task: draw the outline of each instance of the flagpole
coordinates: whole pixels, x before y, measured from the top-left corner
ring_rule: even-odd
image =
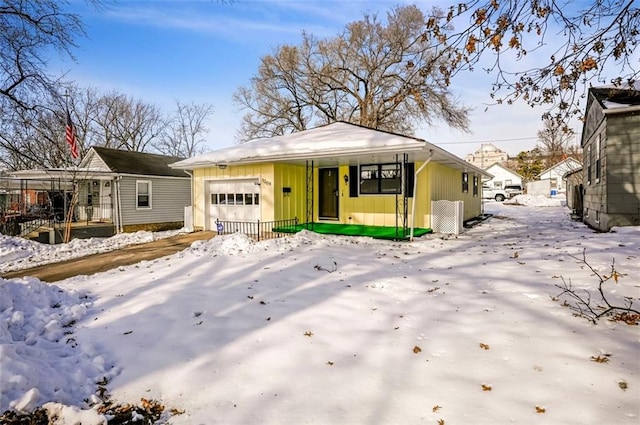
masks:
[[[71,152],[72,162],[78,157],[77,151],[77,147],[75,139],[75,130],[71,120],[68,101],[69,101],[69,92],[67,88],[64,95],[65,99],[65,141],[69,144],[69,148]],[[72,196],[70,204],[65,215],[65,230],[63,240],[64,243],[68,243],[71,238],[71,224],[78,195],[74,176],[72,183]],[[66,195],[63,191],[63,196],[66,200]]]

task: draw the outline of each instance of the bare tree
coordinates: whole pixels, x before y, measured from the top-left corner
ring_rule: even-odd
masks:
[[[64,110],[48,103],[42,102],[43,108],[30,109],[20,108],[7,108],[8,113],[0,117],[0,161],[4,168],[11,170],[54,167],[59,168],[69,165],[71,161],[65,139],[65,115]]]
[[[452,6],[446,13],[435,13],[427,19],[425,35],[439,40],[438,53],[447,65],[442,71],[449,79],[462,70],[470,70],[481,63],[481,59],[489,59],[484,71],[495,75],[490,96],[500,103],[522,100],[532,106],[542,105],[555,112],[544,114],[559,119],[581,114],[580,99],[584,97],[586,86],[592,82],[632,86],[638,78],[637,48],[640,31],[640,9],[634,6],[634,0],[623,0],[580,2],[545,0],[518,1],[472,0]],[[526,70],[526,55],[536,51],[548,54],[546,61]],[[613,78],[606,79],[608,66],[613,69]],[[455,30],[454,25],[460,26],[461,30]]]
[[[190,157],[203,152],[202,146],[205,142],[203,136],[210,131],[205,125],[205,121],[214,111],[213,105],[209,104],[196,104],[194,103],[186,104],[176,100],[176,108],[174,117],[165,130],[159,142],[156,146],[156,149],[163,154],[178,157]]]
[[[8,107],[5,114],[0,115],[0,163],[9,170],[15,170],[37,168],[65,168],[73,163],[65,137],[66,112],[68,108],[75,130],[77,143],[81,158],[91,146],[102,146],[125,150],[144,151],[159,150],[157,144],[167,124],[165,117],[161,110],[157,107],[115,92],[103,95],[94,88],[81,88],[74,84],[68,84],[63,87],[68,96],[66,101],[59,97],[51,97],[40,101],[41,107],[32,109]],[[4,103],[10,102],[4,98]]]
[[[548,168],[567,158],[570,153],[575,154],[575,152],[571,152],[571,142],[575,140],[575,135],[573,131],[567,128],[564,124],[560,124],[554,119],[547,118],[543,120],[544,125],[543,129],[538,131],[538,148],[541,152],[544,159],[544,167]]]
[[[0,5],[0,96],[10,101],[3,104],[3,111],[10,106],[30,109],[41,105],[40,101],[56,91],[57,80],[48,74],[47,65],[48,55],[56,51],[73,59],[72,50],[75,46],[74,39],[85,34],[78,15],[65,12],[63,9],[67,2],[62,0],[3,0]]]
[[[102,96],[99,103],[97,115],[94,121],[96,127],[97,137],[103,141],[102,146],[117,149],[142,152],[151,149],[158,140],[160,135],[167,126],[167,121],[160,109],[154,105],[146,103],[116,92]]]
[[[468,126],[468,110],[458,104],[449,90],[446,76],[440,71],[447,66],[434,56],[433,38],[426,36],[424,31],[425,15],[415,6],[400,6],[387,13],[386,26],[375,16],[366,15],[362,20],[350,23],[339,37],[318,40],[311,34],[303,33],[300,46],[280,46],[273,54],[263,57],[257,75],[251,81],[251,87],[240,87],[233,98],[237,105],[248,111],[243,120],[239,136],[241,140],[257,137],[267,137],[341,120],[379,129],[411,134],[418,125],[443,120],[450,126],[466,130]]]
[[[74,83],[65,85],[65,93],[66,95],[65,104],[59,107],[69,109],[76,132],[76,137],[80,152],[81,158],[90,146],[103,146],[105,142],[102,131],[97,123],[101,122],[100,118],[103,96],[95,87],[80,87]]]

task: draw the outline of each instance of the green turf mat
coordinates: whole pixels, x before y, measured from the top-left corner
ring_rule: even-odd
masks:
[[[283,233],[295,233],[305,229],[322,234],[327,234],[351,236],[365,236],[380,239],[385,239],[392,240],[409,238],[410,233],[410,228],[404,236],[401,228],[396,231],[396,227],[346,224],[316,223],[309,224],[300,224],[293,226],[285,226],[274,228],[273,231]],[[414,237],[419,237],[425,234],[433,232],[428,228],[414,228]]]

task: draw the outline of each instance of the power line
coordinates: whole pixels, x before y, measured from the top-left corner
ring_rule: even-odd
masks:
[[[437,144],[449,145],[458,144],[478,144],[478,143],[482,144],[491,143],[510,142],[521,141],[540,140],[540,137],[526,137],[522,138],[518,138],[498,139],[487,139],[472,141],[466,141],[444,142],[431,142]]]
[[[529,137],[525,138],[521,138],[501,139],[496,139],[488,140],[486,139],[474,141],[468,141],[446,142],[433,142],[431,143],[440,144],[466,144],[489,143],[495,143],[502,142],[517,141],[534,140],[538,140],[538,137]]]

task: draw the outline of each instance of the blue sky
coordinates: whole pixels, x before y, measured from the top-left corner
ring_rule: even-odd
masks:
[[[77,62],[64,61],[55,72],[66,73],[68,78],[83,86],[91,86],[106,92],[114,90],[157,105],[167,112],[172,111],[177,99],[184,103],[212,103],[215,111],[209,122],[208,150],[229,146],[235,143],[235,136],[242,114],[232,102],[232,95],[240,85],[248,85],[257,70],[260,58],[282,44],[298,44],[303,30],[320,37],[337,35],[349,22],[362,18],[364,13],[377,13],[382,16],[400,1],[372,0],[238,0],[224,2],[213,0],[121,0],[97,10],[82,0],[74,0],[71,5],[73,11],[80,14],[86,27],[87,38],[78,40],[79,47],[75,52]],[[490,80],[481,72],[463,74],[454,80],[451,91],[467,105],[475,109],[471,116],[471,134],[451,131],[443,124],[418,130],[416,135],[436,144],[461,157],[478,149],[481,143],[491,142],[512,155],[535,147],[537,131],[541,128],[541,109],[532,109],[526,105],[486,107],[489,102]],[[447,6],[448,1],[412,1],[427,11],[435,4]]]

